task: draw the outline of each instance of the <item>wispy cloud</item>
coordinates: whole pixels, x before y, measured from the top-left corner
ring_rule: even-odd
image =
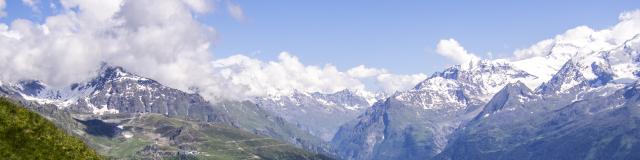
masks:
[[[229,0],[228,2],[227,0],[227,9],[230,16],[236,20],[242,22],[246,20],[243,9],[237,4]]]
[[[4,0],[0,0],[0,18],[7,16],[7,14],[5,10],[6,6],[6,1]]]
[[[40,11],[39,7],[38,6],[39,0],[22,0],[22,3],[27,6],[31,8],[32,10],[33,11],[39,13]]]
[[[209,12],[213,10],[215,5],[212,1],[204,0],[183,0],[184,3],[188,6],[194,11],[201,14]]]

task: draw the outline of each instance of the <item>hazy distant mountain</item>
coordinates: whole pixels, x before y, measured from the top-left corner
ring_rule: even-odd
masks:
[[[259,107],[263,108],[278,116],[282,117],[289,122],[296,125],[302,129],[308,131],[312,134],[321,138],[325,141],[330,141],[335,133],[341,125],[355,118],[361,114],[375,102],[379,98],[384,96],[380,94],[374,94],[358,91],[343,90],[332,94],[314,93],[308,93],[296,91],[290,95],[280,96],[257,97],[255,101]]]

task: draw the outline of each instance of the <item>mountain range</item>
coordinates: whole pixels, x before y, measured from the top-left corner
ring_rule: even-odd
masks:
[[[546,55],[513,61],[503,60],[480,60],[453,67],[434,74],[411,90],[397,93],[369,108],[363,115],[341,127],[332,142],[338,149],[338,154],[345,159],[633,159],[638,156],[637,140],[636,111],[638,106],[635,101],[639,62],[640,38],[636,37],[610,50],[593,51],[582,53],[580,48],[570,44],[555,43]]]
[[[328,157],[315,157],[315,153],[328,154],[328,145],[318,138],[298,128],[281,118],[270,114],[250,101],[224,101],[212,103],[205,100],[199,95],[195,93],[189,93],[167,87],[153,80],[129,73],[120,67],[113,67],[104,65],[96,77],[85,83],[73,84],[67,87],[51,87],[37,80],[26,80],[14,84],[4,83],[0,86],[3,96],[20,101],[27,107],[47,117],[66,130],[77,134],[104,154],[121,158],[169,157],[183,155],[187,151],[207,156],[207,151],[212,152],[205,136],[212,136],[217,141],[235,141],[250,142],[246,139],[260,139],[265,142],[265,147],[260,147],[255,152],[265,152],[263,148],[268,148],[273,145],[276,150],[262,155],[248,151],[241,147],[223,146],[229,149],[219,148],[214,150],[225,150],[231,153],[240,151],[245,153],[229,157],[224,152],[223,157],[234,159],[241,157],[247,157],[246,152],[250,152],[252,156],[265,158],[282,157],[312,159],[332,159]],[[164,133],[167,126],[174,128],[170,137],[165,137]],[[183,133],[191,139],[186,142],[181,141],[175,142]],[[182,148],[183,143],[193,144],[188,151]],[[227,137],[216,137],[219,132],[225,133]],[[309,153],[294,147],[299,147],[313,152]],[[185,131],[186,126],[192,126],[191,131]],[[206,131],[211,129],[223,131],[211,132]],[[151,123],[148,117],[152,118],[154,124],[145,124]],[[157,144],[164,139],[169,142]],[[178,144],[180,148],[170,148]]]
[[[243,100],[208,101],[197,93],[187,92],[165,86],[154,80],[131,73],[120,67],[104,65],[93,79],[62,87],[54,87],[37,80],[25,80],[13,83],[5,82],[0,84],[0,95],[20,102],[28,108],[47,117],[61,128],[78,136],[101,154],[116,158],[183,157],[235,159],[243,158],[286,159],[466,159],[640,159],[640,107],[638,102],[640,95],[640,35],[635,37],[618,46],[604,50],[586,50],[576,45],[558,42],[553,44],[545,55],[516,59],[474,60],[435,73],[411,89],[387,95],[354,90],[345,90],[334,93],[304,92],[296,91],[288,95],[272,95]]]

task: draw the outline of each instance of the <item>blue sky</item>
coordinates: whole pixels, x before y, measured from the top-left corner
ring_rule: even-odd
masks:
[[[343,71],[364,63],[367,67],[385,68],[396,73],[406,74],[415,73],[433,73],[455,63],[435,53],[435,46],[440,39],[455,38],[469,51],[486,58],[488,52],[492,52],[494,58],[509,56],[515,49],[527,47],[536,42],[553,36],[580,25],[586,25],[595,29],[603,28],[616,24],[619,13],[640,8],[640,0],[597,1],[574,0],[568,1],[454,1],[378,1],[373,3],[369,1],[252,1],[238,0],[233,2],[241,7],[246,17],[245,21],[239,22],[227,15],[225,6],[219,4],[214,12],[198,17],[199,20],[214,27],[219,35],[212,53],[217,57],[225,57],[236,54],[244,54],[264,60],[274,60],[281,51],[287,51],[299,57],[303,63],[313,65],[333,64]],[[0,19],[1,23],[7,23],[17,18],[23,18],[38,21],[52,13],[46,6],[37,14],[18,0],[8,0],[6,9],[8,16]],[[49,5],[48,1],[42,1],[41,5]]]

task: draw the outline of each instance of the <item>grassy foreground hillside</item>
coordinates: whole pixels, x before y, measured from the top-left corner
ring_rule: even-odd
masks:
[[[86,145],[81,140],[67,134],[63,131],[59,129],[51,122],[36,113],[30,111],[4,98],[0,98],[0,156],[3,159],[102,159],[98,154]]]

